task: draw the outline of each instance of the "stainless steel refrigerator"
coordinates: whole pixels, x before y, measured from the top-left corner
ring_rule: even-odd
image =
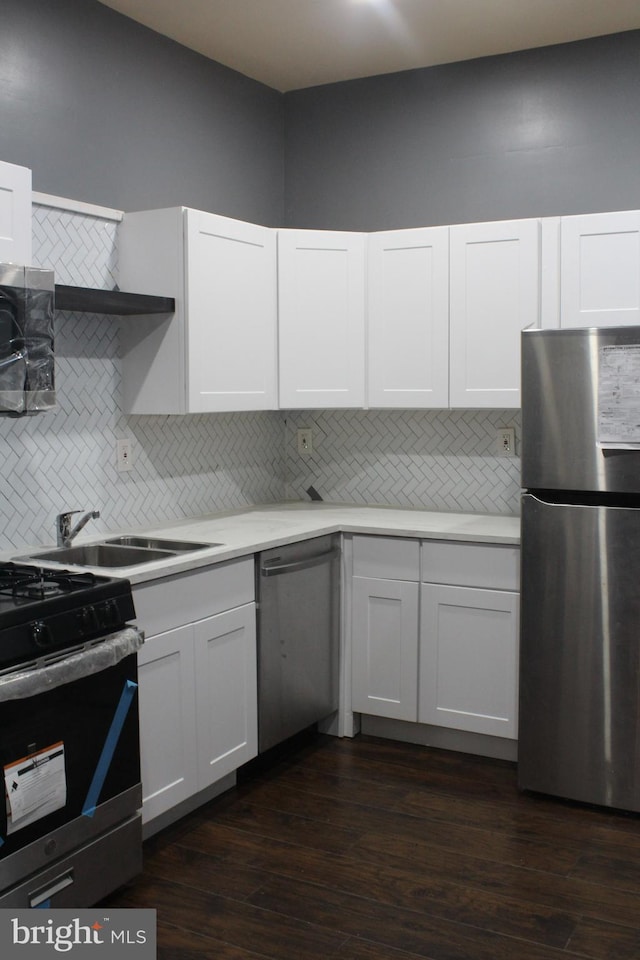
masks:
[[[640,327],[531,331],[522,334],[522,523],[520,701],[518,778],[520,788],[633,811],[640,811]]]

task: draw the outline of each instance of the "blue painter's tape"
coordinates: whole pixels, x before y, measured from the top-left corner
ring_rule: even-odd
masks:
[[[82,812],[84,816],[92,817],[109,768],[128,712],[137,688],[137,684],[127,679],[123,690],[108,733],[89,788]]]
[[[50,898],[37,905],[34,909],[46,909],[50,908],[51,904]]]

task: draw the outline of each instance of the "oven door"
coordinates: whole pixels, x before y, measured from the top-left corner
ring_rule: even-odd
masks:
[[[16,672],[0,677],[0,765],[4,778],[5,802],[0,809],[0,891],[101,833],[133,813],[141,803],[137,693],[137,651],[142,639],[136,628],[128,628],[64,656],[52,657],[51,662],[31,671]]]

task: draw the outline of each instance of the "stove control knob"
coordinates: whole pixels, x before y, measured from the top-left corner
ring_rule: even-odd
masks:
[[[56,852],[57,846],[57,842],[55,838],[51,838],[45,841],[44,848],[44,852],[46,856],[51,856]]]
[[[100,626],[98,617],[95,609],[91,606],[86,606],[81,609],[78,614],[78,618],[81,632],[84,636],[96,632]]]
[[[53,642],[53,636],[50,627],[42,621],[34,621],[31,625],[31,637],[36,646],[43,648],[51,646]]]
[[[108,600],[103,605],[101,609],[101,618],[102,624],[106,627],[111,627],[118,626],[120,622],[120,617],[117,603],[113,600]]]

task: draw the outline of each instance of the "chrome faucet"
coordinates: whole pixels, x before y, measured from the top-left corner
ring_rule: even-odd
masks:
[[[67,512],[57,515],[56,519],[57,547],[70,547],[73,539],[83,528],[87,524],[90,519],[96,519],[100,517],[100,511],[89,511],[85,513],[77,523],[73,529],[71,529],[71,519],[73,515],[82,511],[77,510]]]

